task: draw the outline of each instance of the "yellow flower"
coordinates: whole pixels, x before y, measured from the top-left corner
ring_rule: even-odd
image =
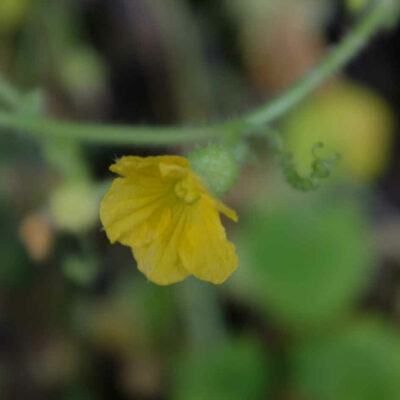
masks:
[[[200,279],[217,284],[225,281],[237,267],[238,261],[234,245],[227,240],[225,230],[220,221],[219,211],[236,222],[238,218],[234,211],[212,196],[196,174],[191,171],[188,160],[178,156],[167,156],[149,157],[125,156],[110,167],[111,171],[123,176],[115,179],[110,190],[102,201],[100,209],[100,218],[111,243],[118,242],[130,247],[141,271],[152,281],[161,285],[166,285],[180,281],[192,274]]]

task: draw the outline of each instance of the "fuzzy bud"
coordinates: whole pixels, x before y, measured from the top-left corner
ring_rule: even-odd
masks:
[[[233,149],[222,145],[214,145],[198,148],[188,156],[190,162],[191,168],[203,181],[211,192],[218,196],[224,195],[236,184],[239,174],[240,164],[235,156]]]

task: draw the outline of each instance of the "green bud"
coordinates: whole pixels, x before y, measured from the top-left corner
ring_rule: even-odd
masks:
[[[206,147],[197,148],[188,157],[190,162],[191,168],[203,181],[211,192],[218,196],[225,194],[236,184],[239,175],[240,167],[240,163],[237,158],[234,149],[226,146],[213,144]]]

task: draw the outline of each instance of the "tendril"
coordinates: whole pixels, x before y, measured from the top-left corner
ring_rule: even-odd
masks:
[[[274,149],[278,157],[287,182],[294,188],[301,191],[306,192],[318,189],[320,186],[322,181],[330,176],[333,170],[340,158],[339,154],[335,153],[327,157],[322,157],[317,154],[318,150],[324,147],[323,143],[319,142],[314,145],[311,150],[313,159],[309,176],[302,176],[298,171],[294,161],[293,153],[289,152],[284,148],[280,135],[275,135],[272,139]]]

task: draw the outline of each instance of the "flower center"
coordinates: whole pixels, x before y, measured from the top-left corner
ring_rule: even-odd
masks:
[[[199,191],[194,184],[189,178],[185,178],[185,179],[180,180],[175,184],[174,189],[175,193],[179,199],[180,199],[186,203],[190,204],[195,202],[200,196],[200,192]]]

